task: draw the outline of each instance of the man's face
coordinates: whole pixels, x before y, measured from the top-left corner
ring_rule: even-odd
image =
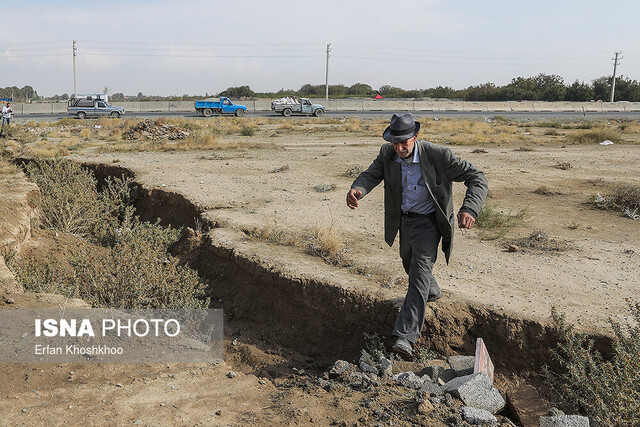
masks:
[[[417,139],[417,135],[416,135],[406,140],[398,143],[393,143],[393,148],[401,158],[406,158],[410,157],[413,153],[414,148],[416,139]]]

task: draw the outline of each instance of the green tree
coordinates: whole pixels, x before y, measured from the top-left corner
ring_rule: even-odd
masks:
[[[361,83],[358,83],[354,84],[348,88],[347,94],[351,95],[366,96],[371,96],[375,93],[374,92],[371,86],[367,84]]]
[[[325,94],[325,85],[317,85],[305,84],[300,88],[299,93],[303,95],[311,97],[316,96],[321,96]]]
[[[500,96],[500,92],[494,83],[489,82],[476,86],[472,86],[466,89],[466,95],[464,99],[468,101],[494,101],[499,100]]]
[[[638,81],[627,78],[620,76],[616,81],[615,97],[614,101],[625,101],[636,102],[640,101],[640,84]]]
[[[423,96],[431,98],[447,98],[449,99],[459,97],[459,94],[453,88],[447,87],[437,86],[439,87],[427,89],[423,91]]]
[[[566,86],[564,84],[563,78],[557,75],[549,75],[541,73],[533,78],[536,90],[536,100],[551,101],[560,101],[564,100],[566,90]]]
[[[383,97],[388,98],[400,98],[405,93],[404,89],[398,87],[394,87],[389,85],[384,85],[380,87],[378,91]]]
[[[230,98],[255,97],[255,92],[251,90],[249,86],[245,84],[245,86],[234,87],[230,87],[224,91],[220,92],[217,96],[225,96]]]
[[[565,101],[589,101],[594,99],[594,90],[592,86],[583,82],[575,81],[572,85],[567,88],[565,95]]]
[[[598,100],[607,101],[610,99],[611,88],[611,84],[612,80],[611,76],[603,76],[593,81],[594,99]]]

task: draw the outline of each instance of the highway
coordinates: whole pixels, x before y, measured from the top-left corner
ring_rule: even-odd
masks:
[[[489,112],[485,111],[479,112],[448,111],[444,112],[420,111],[410,111],[417,117],[436,118],[450,118],[481,119],[489,117],[498,116],[514,120],[535,121],[553,119],[564,119],[569,120],[584,119],[591,120],[611,118],[620,119],[640,119],[640,112],[519,112],[503,111]],[[388,118],[394,112],[388,111],[326,111],[324,117],[334,118],[338,117],[369,118]],[[204,120],[208,119],[195,112],[135,112],[127,113],[124,117],[143,118],[176,117],[194,118]],[[64,114],[14,114],[15,122],[24,123],[31,121],[52,121],[71,116]],[[269,111],[255,111],[246,113],[245,117],[237,119],[256,117],[271,117],[286,120],[297,120],[314,116],[294,116],[287,118]]]

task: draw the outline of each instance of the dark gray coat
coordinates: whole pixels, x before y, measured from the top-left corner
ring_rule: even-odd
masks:
[[[415,145],[419,155],[423,178],[435,203],[438,226],[442,236],[442,249],[448,264],[453,245],[454,225],[452,182],[463,182],[468,188],[460,211],[467,212],[476,218],[482,207],[488,191],[488,184],[485,175],[470,163],[455,155],[451,149],[428,142],[416,141]],[[361,190],[363,197],[384,180],[385,230],[385,241],[391,247],[399,230],[401,219],[401,165],[396,161],[397,155],[391,143],[386,143],[381,148],[379,154],[367,170],[361,173],[352,184],[351,188]]]

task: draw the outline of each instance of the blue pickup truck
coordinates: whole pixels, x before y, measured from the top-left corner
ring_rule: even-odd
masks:
[[[235,104],[227,97],[221,97],[219,98],[211,98],[200,101],[196,100],[194,106],[196,111],[206,117],[210,117],[214,114],[233,114],[238,117],[242,116],[246,113],[247,107],[243,105]]]

